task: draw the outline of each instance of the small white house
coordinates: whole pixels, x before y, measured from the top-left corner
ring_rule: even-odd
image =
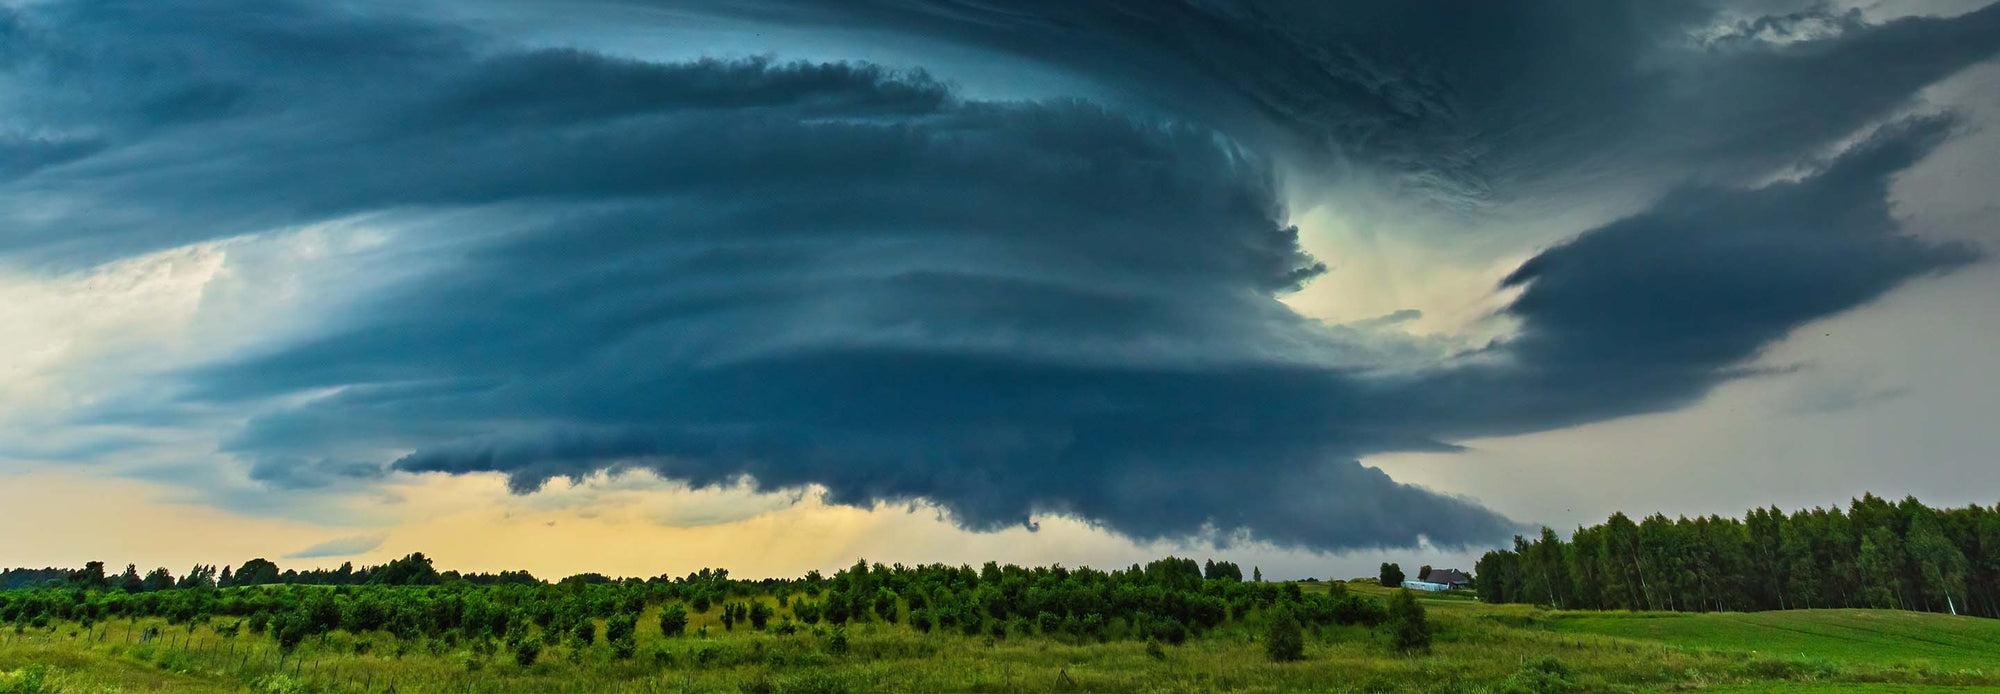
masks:
[[[1432,569],[1429,573],[1417,579],[1407,579],[1401,583],[1403,587],[1414,590],[1435,591],[1446,591],[1466,588],[1470,585],[1471,577],[1454,569]]]

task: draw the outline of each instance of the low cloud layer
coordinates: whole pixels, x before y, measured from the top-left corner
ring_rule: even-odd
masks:
[[[380,547],[385,540],[383,535],[340,538],[319,543],[293,553],[285,555],[284,559],[316,559],[349,557],[368,553]]]
[[[1139,539],[1195,536],[1325,550],[1496,542],[1518,525],[1472,501],[1405,485],[1355,461],[1372,452],[1449,449],[1463,437],[1543,430],[1690,403],[1795,327],[1869,301],[1908,280],[1975,261],[1974,248],[1904,236],[1887,203],[1890,178],[1950,138],[1949,116],[1904,117],[1918,90],[2000,48],[2000,10],[1878,24],[1833,14],[1807,39],[1783,42],[1712,7],[1582,3],[1498,16],[1400,3],[1338,15],[1225,5],[1126,7],[1160,22],[1124,22],[1110,4],[1032,4],[1012,10],[860,2],[835,10],[756,2],[703,8],[736,21],[794,26],[868,26],[1038,58],[1094,80],[1127,85],[1086,99],[982,100],[922,67],[735,57],[659,62],[571,48],[547,49],[377,5],[268,4],[261,13],[208,4],[51,2],[5,12],[0,37],[0,117],[0,254],[18,266],[56,273],[188,244],[330,223],[380,236],[354,270],[355,296],[315,303],[311,329],[161,376],[162,401],[94,408],[88,421],[130,427],[223,426],[221,454],[265,487],[304,494],[362,487],[393,473],[504,473],[517,493],[610,469],[642,468],[697,486],[822,487],[836,504],[930,500],[967,526],[989,530],[1065,513]],[[1415,311],[1337,327],[1299,315],[1279,300],[1328,271],[1290,226],[1284,171],[1333,185],[1345,169],[1391,172],[1421,201],[1454,207],[1533,192],[1602,166],[1682,181],[1646,210],[1536,253],[1503,281],[1510,335],[1476,350],[1452,351],[1395,332]]]

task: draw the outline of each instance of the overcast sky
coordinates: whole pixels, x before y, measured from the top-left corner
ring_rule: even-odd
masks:
[[[1998,502],[2000,273],[1993,263],[2000,149],[2000,6],[1974,2],[1338,2],[611,0],[512,2],[126,2],[0,1],[0,433],[0,506],[23,531],[0,534],[0,565],[236,563],[262,555],[288,566],[371,563],[422,550],[448,568],[655,575],[723,565],[742,575],[789,575],[869,560],[1121,565],[1169,553],[1232,558],[1283,577],[1367,574],[1382,559],[1456,566],[1543,524],[1563,530],[1613,512],[1736,515],[1752,505],[1833,505],[1866,491],[1950,505]]]

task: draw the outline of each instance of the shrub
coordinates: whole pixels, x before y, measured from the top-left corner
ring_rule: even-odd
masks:
[[[158,651],[156,665],[159,669],[175,673],[186,673],[191,672],[197,667],[192,655],[186,651],[169,648]]]
[[[1406,588],[1393,593],[1388,606],[1388,617],[1391,628],[1391,643],[1395,650],[1402,652],[1429,652],[1431,645],[1431,630],[1422,606],[1416,602],[1413,594]]]
[[[604,637],[607,642],[613,642],[621,639],[629,641],[633,639],[636,629],[637,615],[627,614],[616,615],[606,620],[605,633]]]
[[[260,694],[304,694],[312,690],[305,683],[283,674],[274,674],[257,678],[251,682],[251,690]]]
[[[849,606],[849,601],[845,595],[838,591],[828,591],[824,600],[821,604],[821,611],[824,618],[830,623],[836,625],[845,624],[851,616]]]
[[[886,588],[882,588],[877,591],[873,606],[874,612],[886,622],[893,623],[897,621],[897,595]]]
[[[301,643],[310,629],[310,622],[306,614],[301,611],[293,611],[273,620],[270,629],[281,651],[288,653]]]
[[[512,644],[513,658],[517,665],[524,668],[532,666],[538,660],[542,647],[541,638],[537,635],[531,635],[520,639]]]
[[[756,630],[764,630],[775,610],[768,604],[760,601],[749,604],[747,614],[752,628]]]
[[[10,672],[0,672],[0,694],[53,694],[55,690],[46,684],[48,672],[47,666],[38,664]]]
[[[828,651],[836,655],[841,655],[847,653],[849,646],[847,634],[844,627],[835,627],[830,634],[828,642]]]
[[[1577,690],[1579,686],[1571,680],[1571,670],[1555,657],[1545,657],[1540,659],[1524,662],[1521,668],[1501,683],[1496,690],[1502,694],[1561,694]]]
[[[1267,620],[1264,638],[1264,645],[1267,657],[1274,662],[1285,662],[1303,659],[1304,642],[1302,626],[1289,609],[1279,608],[1272,611]]]
[[[671,604],[662,608],[658,618],[660,629],[664,636],[679,636],[684,632],[688,623],[688,613],[686,608],[679,604]]]

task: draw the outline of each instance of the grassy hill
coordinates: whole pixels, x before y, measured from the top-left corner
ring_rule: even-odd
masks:
[[[152,621],[101,623],[89,631],[69,622],[0,637],[0,692],[376,692],[642,692],[834,692],[838,691],[1121,692],[1671,692],[2000,692],[2000,621],[1862,609],[1722,614],[1564,612],[1517,605],[1485,605],[1461,595],[1422,595],[1438,634],[1429,656],[1397,656],[1365,627],[1327,627],[1310,634],[1304,662],[1271,663],[1264,656],[1255,619],[1227,625],[1182,646],[1152,646],[1138,642],[1078,642],[1062,637],[1013,633],[1003,638],[917,632],[879,622],[848,627],[843,648],[827,630],[789,634],[724,629],[713,613],[696,615],[690,629],[707,628],[707,634],[665,638],[643,618],[637,657],[618,661],[601,651],[552,648],[532,667],[517,666],[504,653],[482,654],[476,645],[437,639],[403,641],[382,633],[317,636],[281,662],[269,639],[246,634],[232,638]],[[134,643],[148,626],[162,628],[163,641]],[[1386,597],[1386,589],[1355,583],[1356,592]]]

